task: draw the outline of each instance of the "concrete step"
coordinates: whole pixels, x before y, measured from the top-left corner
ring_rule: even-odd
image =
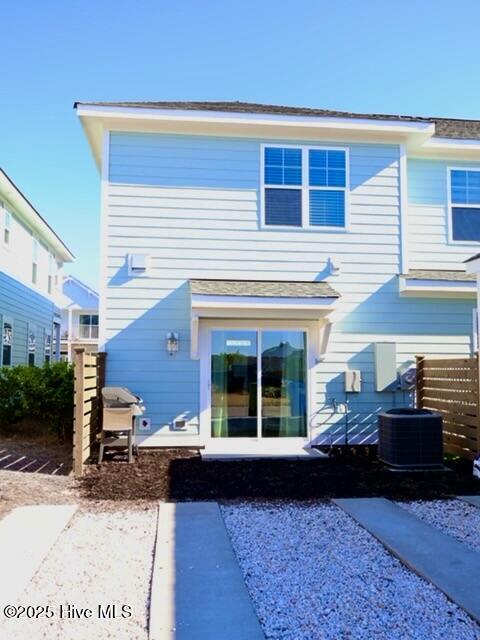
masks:
[[[470,548],[434,527],[425,523],[406,510],[383,498],[367,498],[363,499],[337,499],[333,501],[375,537],[408,567],[443,591],[450,599],[465,610],[471,617],[480,622],[480,599],[479,595],[480,553]]]
[[[228,443],[218,439],[214,439],[213,441],[206,444],[205,449],[200,451],[203,460],[223,460],[269,458],[296,459],[305,459],[328,458],[328,455],[310,447],[309,443],[299,442],[292,442],[287,439],[264,440],[253,440],[250,442],[235,442],[235,439],[231,439]]]
[[[264,640],[264,635],[256,615],[224,525],[218,505],[212,502],[160,504],[159,521],[152,581],[149,640],[218,640],[226,638],[230,640]]]

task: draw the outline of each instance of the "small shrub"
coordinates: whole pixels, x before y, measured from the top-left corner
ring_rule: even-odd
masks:
[[[37,367],[20,366],[8,368],[0,368],[0,428],[8,428],[24,419],[34,419],[46,427],[48,431],[55,434],[64,439],[71,436],[73,428],[73,367],[67,363],[61,362]]]

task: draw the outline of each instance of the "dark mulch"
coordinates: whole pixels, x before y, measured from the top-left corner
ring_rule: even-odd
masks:
[[[202,461],[197,450],[171,449],[159,451],[142,450],[134,464],[113,460],[89,466],[80,484],[84,497],[92,499],[127,500],[167,500],[172,501],[248,499],[327,499],[335,497],[363,497],[382,496],[392,499],[409,500],[445,498],[457,495],[480,493],[480,483],[472,478],[472,464],[464,461],[447,462],[451,470],[443,472],[415,473],[391,472],[375,458],[349,454],[329,459],[299,460],[266,459],[229,461]]]

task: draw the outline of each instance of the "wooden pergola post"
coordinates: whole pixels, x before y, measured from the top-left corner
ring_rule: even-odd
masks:
[[[82,476],[84,463],[83,458],[83,429],[84,415],[85,393],[85,383],[84,379],[85,365],[85,348],[77,348],[74,353],[74,421],[73,448],[73,471],[75,476]]]
[[[423,399],[424,377],[424,356],[416,356],[416,375],[415,396],[415,400],[416,408],[423,408]]]

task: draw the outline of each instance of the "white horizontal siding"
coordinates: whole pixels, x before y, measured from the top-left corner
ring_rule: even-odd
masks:
[[[195,433],[198,425],[199,363],[190,359],[190,300],[187,279],[194,278],[313,280],[321,277],[328,257],[341,259],[341,273],[328,280],[342,296],[333,315],[334,327],[327,357],[312,373],[315,384],[315,405],[310,416],[315,434],[342,428],[343,416],[332,415],[331,400],[344,401],[343,374],[346,367],[362,369],[363,392],[350,398],[352,424],[372,432],[378,410],[404,400],[403,394],[378,394],[374,392],[373,343],[377,340],[395,340],[400,365],[413,359],[416,353],[439,354],[468,353],[470,346],[471,303],[404,299],[398,296],[399,246],[399,149],[395,146],[355,144],[350,145],[350,227],[348,232],[260,229],[259,214],[260,140],[116,133],[112,135],[105,225],[107,266],[103,275],[106,307],[105,329],[108,341],[108,383],[129,386],[144,397],[154,430],[169,435],[171,421],[181,414],[189,420],[189,432]],[[128,278],[125,259],[128,252],[146,252],[152,257],[149,278]],[[168,331],[179,331],[181,350],[173,357],[166,355],[165,338]],[[434,245],[440,232],[436,229],[428,242]],[[435,206],[429,215],[435,217]]]
[[[463,262],[474,254],[480,251],[480,243],[454,243],[449,241],[448,232],[449,216],[447,183],[449,166],[474,166],[480,169],[480,163],[463,163],[455,161],[412,159],[408,161],[408,188],[409,192],[408,227],[409,268],[416,269],[442,269],[463,270]]]

